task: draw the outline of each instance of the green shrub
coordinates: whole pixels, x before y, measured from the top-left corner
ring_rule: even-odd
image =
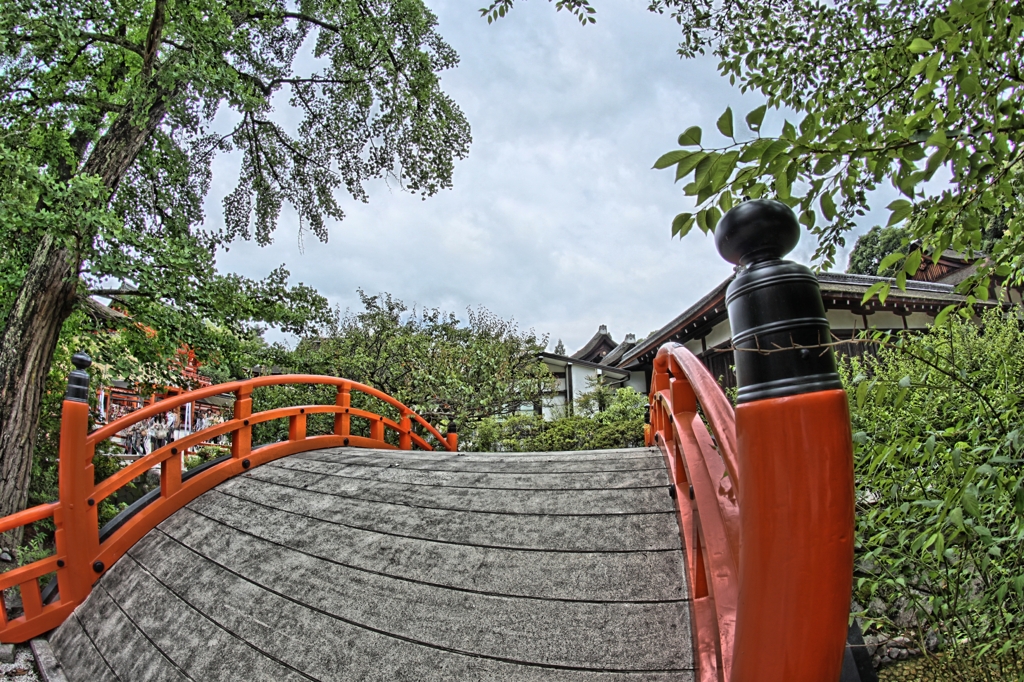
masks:
[[[844,360],[842,369],[850,398],[855,447],[857,514],[855,598],[866,605],[868,621],[888,629],[916,630],[922,643],[932,633],[947,650],[1005,660],[1009,666],[1024,654],[1024,451],[1020,404],[1024,391],[1024,338],[1019,321],[992,310],[977,323],[956,318],[921,335],[875,336],[881,345],[876,357]]]
[[[601,411],[597,411],[598,401],[590,394],[581,395],[582,413],[545,422],[539,415],[522,414],[503,419],[491,418],[482,420],[464,441],[467,449],[477,451],[491,451],[524,452],[585,450],[642,447],[644,443],[643,432],[645,407],[648,398],[629,387],[609,393],[605,390],[605,397],[601,402],[607,406]]]

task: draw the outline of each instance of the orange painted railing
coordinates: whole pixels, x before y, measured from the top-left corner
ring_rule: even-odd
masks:
[[[735,416],[732,406],[702,362],[684,347],[671,343],[661,347],[654,362],[651,390],[651,445],[658,445],[665,457],[672,486],[671,491],[678,504],[683,545],[686,549],[687,571],[692,601],[692,628],[696,661],[701,682],[731,681],[738,604],[740,527],[737,495],[740,482],[736,452]],[[698,410],[699,406],[711,428],[710,434]]]
[[[334,377],[303,375],[261,377],[207,387],[155,403],[89,433],[89,407],[82,389],[75,399],[72,386],[63,404],[60,444],[59,502],[40,505],[0,519],[0,533],[49,518],[55,523],[55,554],[0,575],[0,590],[19,585],[25,615],[8,620],[5,605],[0,604],[0,642],[13,643],[26,641],[58,626],[88,595],[98,578],[144,535],[177,510],[220,483],[247,470],[285,456],[314,449],[342,446],[410,450],[415,446],[428,451],[434,447],[412,429],[415,423],[444,450],[456,451],[458,438],[454,431],[444,435],[399,401],[369,386]],[[93,457],[97,445],[137,422],[174,409],[191,402],[223,393],[235,393],[234,418],[170,443],[133,462],[98,484],[94,484]],[[103,536],[98,527],[97,509],[100,502],[159,464],[160,484],[158,496]],[[336,404],[295,406],[252,413],[252,392],[254,388],[285,384],[316,384],[337,386]],[[231,434],[230,455],[182,478],[183,456],[188,450],[222,434]],[[285,418],[289,420],[288,440],[252,449],[252,427],[258,423]],[[399,421],[350,406],[353,391],[375,397],[398,411]],[[306,436],[307,417],[312,414],[334,414],[334,427],[331,435]],[[38,580],[56,572],[57,592],[45,601]],[[90,363],[85,356],[75,356],[80,386],[89,384],[84,369]],[[369,424],[369,437],[352,434],[352,419],[366,420]],[[397,433],[397,445],[385,439],[387,430]]]
[[[691,593],[694,646],[700,682],[817,682],[838,680],[846,640],[852,572],[853,489],[849,425],[845,390],[830,390],[752,402],[733,407],[701,361],[681,345],[670,343],[662,347],[655,358],[651,395],[651,444],[661,448],[670,473],[673,497],[677,500]]]
[[[650,443],[662,449],[671,477],[671,491],[677,500],[692,597],[694,647],[700,682],[837,682],[842,670],[849,622],[853,564],[854,500],[852,446],[847,398],[836,369],[828,323],[817,280],[807,267],[781,258],[797,244],[801,229],[793,212],[782,203],[750,200],[731,209],[715,229],[716,246],[725,259],[739,266],[726,294],[737,381],[736,410],[699,359],[682,346],[672,343],[660,347],[652,367]]]

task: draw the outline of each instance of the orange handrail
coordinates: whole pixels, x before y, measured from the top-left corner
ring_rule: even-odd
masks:
[[[412,429],[416,422],[445,450],[457,451],[458,437],[452,429],[445,436],[404,404],[376,389],[357,382],[334,377],[307,375],[267,376],[201,388],[150,405],[88,433],[89,408],[86,397],[88,357],[77,355],[62,415],[59,470],[59,502],[40,505],[0,519],[0,533],[51,517],[55,525],[56,554],[0,575],[0,590],[20,585],[24,614],[8,621],[6,609],[0,596],[0,642],[24,642],[58,626],[89,594],[97,579],[146,533],[183,506],[225,480],[254,467],[285,456],[314,449],[342,446],[411,450],[415,446],[428,451],[434,447]],[[98,484],[94,483],[92,459],[97,445],[136,423],[194,401],[233,391],[236,399],[233,418],[171,442],[133,462]],[[160,495],[101,538],[97,515],[98,503],[158,464],[160,468]],[[300,405],[251,413],[253,388],[289,384],[316,384],[337,386],[335,405]],[[182,458],[189,449],[223,434],[231,434],[230,455],[190,477],[182,477]],[[289,439],[253,449],[250,441],[254,424],[285,418],[289,419]],[[398,410],[400,421],[350,406],[353,390],[374,397]],[[305,423],[309,414],[334,414],[334,429],[330,435],[307,436]],[[38,580],[56,571],[57,598],[45,600]],[[351,419],[364,419],[370,423],[370,437],[351,434]],[[398,433],[398,446],[385,440],[387,430]]]
[[[670,342],[660,348],[654,362],[651,395],[651,439],[662,451],[670,473],[673,496],[678,502],[682,540],[687,552],[687,569],[692,600],[694,648],[700,682],[717,682],[731,679],[738,598],[739,522],[737,494],[740,483],[735,442],[736,438],[734,410],[704,365],[688,349]],[[699,405],[714,435],[713,441],[698,411]]]

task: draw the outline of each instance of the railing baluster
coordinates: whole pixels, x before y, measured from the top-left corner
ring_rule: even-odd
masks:
[[[379,417],[370,421],[370,438],[373,440],[382,441],[384,440],[385,428],[383,421],[383,417]]]
[[[306,414],[302,413],[298,415],[294,415],[289,418],[289,441],[298,441],[306,438],[307,421]]]
[[[251,451],[251,427],[246,420],[251,416],[252,404],[251,394],[252,386],[247,384],[236,390],[236,399],[234,407],[234,419],[242,419],[243,423],[238,429],[232,433],[232,458],[236,460],[248,457]]]
[[[40,614],[43,607],[39,585],[37,577],[24,582],[19,585],[20,589],[23,608],[26,619],[36,618]]]
[[[169,498],[180,489],[182,481],[182,454],[176,447],[172,447],[172,455],[161,463],[161,474],[160,478],[161,494],[162,498]]]
[[[340,436],[349,436],[351,432],[351,416],[346,412],[335,414],[334,427],[334,434]],[[351,388],[349,384],[344,383],[338,388],[335,405],[346,408],[351,408]]]
[[[412,450],[412,436],[411,438],[412,421],[408,412],[403,411],[400,423],[399,448],[403,450]]]

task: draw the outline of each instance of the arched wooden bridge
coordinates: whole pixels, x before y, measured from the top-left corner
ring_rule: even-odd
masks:
[[[858,680],[846,644],[852,572],[853,502],[851,446],[845,393],[838,384],[817,284],[806,268],[779,260],[794,244],[795,217],[772,202],[747,202],[725,216],[716,235],[723,256],[746,267],[728,294],[741,392],[735,410],[700,362],[680,345],[664,345],[654,363],[648,448],[587,452],[458,454],[455,433],[442,434],[407,407],[370,387],[332,377],[274,376],[216,386],[170,398],[89,433],[87,358],[77,356],[63,410],[59,500],[0,520],[0,532],[52,517],[57,530],[55,555],[0,575],[0,588],[20,587],[25,614],[9,621],[0,608],[0,641],[19,642],[44,635],[68,682],[163,680],[689,680],[704,682],[828,682]],[[91,464],[96,445],[141,420],[223,391],[236,394],[233,419],[157,449],[98,485]],[[336,387],[335,404],[294,406],[252,413],[252,390],[275,384],[318,384]],[[154,466],[160,466],[160,488],[98,530],[97,504]],[[189,449],[219,435],[230,436],[231,453],[182,475],[182,458]],[[288,439],[252,448],[253,425],[287,418]],[[331,434],[307,436],[308,416],[333,414]],[[352,405],[357,393],[372,396],[392,418]]]

